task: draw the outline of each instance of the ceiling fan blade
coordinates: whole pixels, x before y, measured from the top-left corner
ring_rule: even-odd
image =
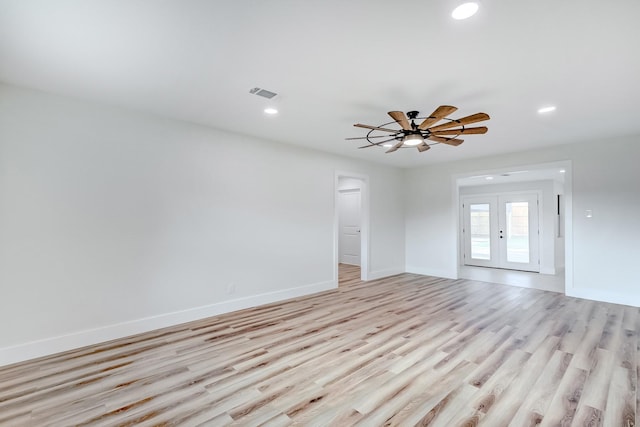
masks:
[[[419,152],[423,152],[429,149],[431,147],[424,142],[423,143],[417,146],[416,148],[417,148]]]
[[[448,145],[457,146],[459,145],[464,141],[460,139],[448,138],[444,138],[436,136],[428,136],[427,139],[441,143],[443,143]]]
[[[373,126],[361,124],[354,124],[355,127],[358,127],[368,129],[383,131],[395,133],[399,132],[399,130],[390,129]]]
[[[488,127],[474,127],[472,128],[454,129],[435,131],[430,133],[433,135],[438,135],[436,136],[445,135],[449,135],[472,134],[484,134],[488,131]]]
[[[359,147],[358,147],[359,149],[372,147],[381,145],[387,142],[392,141],[396,141],[396,138],[393,138],[389,139],[382,141]]]
[[[426,130],[430,126],[434,124],[450,114],[451,114],[457,110],[457,108],[453,106],[440,106],[427,118],[417,127],[422,130]]]
[[[412,130],[412,128],[406,116],[403,112],[399,111],[391,111],[387,113],[405,130]]]
[[[403,141],[400,141],[388,150],[387,149],[386,153],[389,153],[397,151],[404,143]]]
[[[433,127],[428,130],[432,132],[436,131],[448,129],[459,126],[460,125],[464,125],[478,122],[488,120],[491,118],[485,113],[477,113],[472,115],[446,123]]]
[[[355,137],[345,138],[345,140],[358,140],[362,139],[379,138],[387,138],[391,135],[372,135],[374,136]]]

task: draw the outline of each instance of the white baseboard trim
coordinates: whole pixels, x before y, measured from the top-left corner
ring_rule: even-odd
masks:
[[[393,268],[391,269],[379,270],[377,271],[369,272],[368,276],[368,280],[375,280],[400,274],[405,273],[404,269],[398,268]]]
[[[585,289],[567,288],[565,292],[567,296],[591,300],[597,301],[617,304],[636,307],[640,307],[640,297],[636,295],[614,293],[612,292],[604,292],[599,290]]]
[[[457,272],[440,269],[432,269],[410,266],[406,266],[406,272],[420,275],[431,276],[450,279],[457,279]]]
[[[25,343],[7,347],[0,348],[0,366],[3,366],[79,348],[154,330],[248,308],[304,296],[337,288],[338,284],[334,280],[292,288],[260,294],[188,309],[106,326],[74,332],[68,334]]]

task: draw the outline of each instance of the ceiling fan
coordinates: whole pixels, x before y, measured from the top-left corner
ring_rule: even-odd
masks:
[[[370,129],[365,137],[345,138],[349,140],[366,140],[369,144],[358,148],[366,148],[376,146],[381,146],[389,148],[385,153],[390,153],[402,148],[416,147],[421,152],[428,150],[431,145],[441,143],[454,146],[460,145],[464,140],[456,138],[464,134],[485,134],[488,130],[486,126],[476,127],[466,127],[466,125],[491,119],[486,113],[477,113],[458,119],[451,119],[446,117],[456,111],[457,107],[442,105],[425,118],[418,117],[419,111],[410,111],[405,114],[400,111],[392,111],[388,112],[393,121],[377,126],[373,126],[355,123],[355,127]],[[448,121],[437,126],[436,124],[442,120]],[[416,124],[414,120],[422,120],[421,124]],[[390,127],[398,125],[399,129]],[[434,141],[428,145],[427,141]]]

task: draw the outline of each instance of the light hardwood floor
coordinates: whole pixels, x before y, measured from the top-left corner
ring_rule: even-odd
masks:
[[[316,295],[228,314],[11,366],[0,368],[0,425],[52,426],[81,425],[319,425],[534,426],[635,426],[637,399],[639,309],[571,298],[556,293],[464,280],[450,280],[409,274],[363,283],[355,269],[341,266],[341,288]]]

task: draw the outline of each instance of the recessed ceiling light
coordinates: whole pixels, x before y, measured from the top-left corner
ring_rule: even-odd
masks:
[[[266,108],[265,110],[264,108],[264,113],[271,115],[274,115],[278,113],[278,110],[274,108]]]
[[[556,110],[556,106],[547,106],[539,109],[538,108],[538,113],[543,114],[551,112]]]
[[[495,178],[492,176],[488,176],[484,179],[488,180],[492,180]]]
[[[559,170],[559,173],[563,173],[562,174],[566,173],[566,170],[564,169]]]
[[[474,2],[468,2],[460,5],[456,7],[453,11],[451,15],[453,19],[460,20],[466,19],[472,16],[477,12],[479,7],[478,3]]]

